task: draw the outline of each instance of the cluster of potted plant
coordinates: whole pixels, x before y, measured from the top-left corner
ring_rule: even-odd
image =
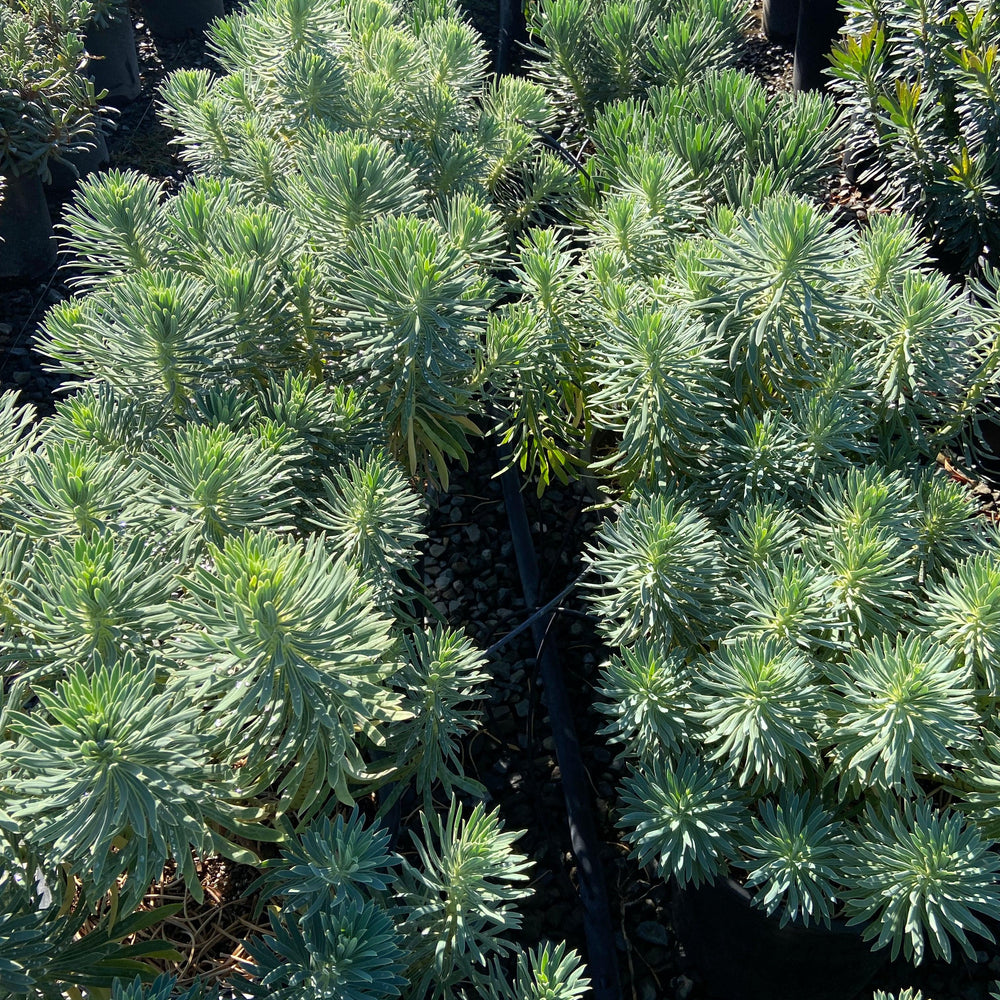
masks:
[[[705,969],[724,996],[803,996],[793,941],[805,934],[816,999],[860,989],[882,950],[914,960],[971,951],[1000,913],[1000,733],[997,728],[1000,556],[966,489],[934,465],[973,449],[1000,377],[997,290],[987,280],[957,288],[932,268],[928,245],[905,216],[879,216],[862,233],[840,229],[815,203],[843,139],[830,97],[774,95],[732,65],[747,8],[713,0],[641,4],[603,0],[545,0],[528,11],[534,47],[528,79],[488,79],[483,44],[450,4],[255,0],[208,31],[222,74],[182,70],[164,84],[162,110],[195,174],[173,198],[138,173],[110,172],[82,186],[66,221],[82,295],[50,310],[40,347],[53,367],[84,383],[40,424],[8,395],[0,406],[0,622],[0,741],[0,989],[23,998],[110,987],[116,1000],[200,996],[165,976],[149,986],[144,958],[171,954],[168,942],[121,943],[159,915],[138,908],[145,889],[172,862],[194,896],[200,891],[195,859],[216,852],[257,866],[269,924],[232,987],[251,995],[575,1000],[589,986],[578,957],[561,946],[514,947],[527,862],[462,767],[460,740],[475,728],[487,678],[483,657],[459,632],[426,621],[412,578],[423,530],[417,482],[446,479],[484,431],[496,432],[539,486],[585,472],[614,509],[590,547],[592,608],[614,652],[602,669],[598,703],[629,770],[621,788],[620,829],[635,858],[677,883],[682,934],[723,896],[742,900],[715,926],[779,944],[785,967],[754,961]],[[381,827],[403,795],[424,806],[421,826],[399,847]],[[813,932],[830,928],[835,944],[821,977]],[[55,139],[30,161],[43,164],[61,148]]]
[[[539,340],[538,364],[508,388],[511,438],[522,466],[548,476],[573,467],[572,456],[589,451],[591,472],[611,477],[616,510],[591,549],[594,608],[616,652],[601,675],[601,708],[631,770],[622,787],[621,827],[635,857],[686,888],[676,918],[690,955],[702,951],[704,975],[720,996],[846,996],[858,992],[881,959],[864,959],[866,945],[913,960],[975,951],[969,935],[991,940],[990,922],[1000,918],[996,810],[995,652],[1000,556],[966,489],[933,467],[936,455],[976,448],[976,423],[992,414],[998,376],[996,287],[987,283],[957,289],[932,268],[929,246],[905,216],[877,217],[862,234],[849,233],[792,191],[816,195],[837,131],[791,127],[808,107],[833,109],[825,98],[768,102],[741,73],[715,71],[675,89],[635,90],[579,115],[592,147],[584,224],[570,242],[536,234],[519,249],[520,300],[498,310],[497,341],[543,325],[559,333]],[[538,398],[539,372],[551,355],[544,434],[526,433],[516,416]],[[741,896],[774,920],[755,922],[746,906],[723,914],[714,908],[728,894]],[[704,140],[672,118],[682,108],[695,123],[718,116]],[[719,963],[712,956],[746,938],[746,962]],[[816,166],[807,183],[788,161],[787,148]],[[826,961],[810,931],[834,926]],[[538,79],[554,78],[553,57],[539,52]],[[786,146],[766,128],[777,120],[795,136]],[[605,22],[590,8],[589,31],[611,31]],[[990,36],[985,12],[975,21],[981,45]],[[560,58],[563,80],[587,79]],[[763,940],[775,945],[776,964],[761,960]]]
[[[757,207],[722,213],[693,240],[659,228],[615,255],[600,243],[621,192],[612,185],[592,229],[594,247],[576,262],[564,261],[561,280],[575,305],[562,313],[575,345],[557,370],[574,378],[593,451],[592,471],[612,476],[624,495],[591,550],[595,610],[617,654],[603,670],[602,708],[632,770],[623,785],[622,829],[637,859],[687,887],[736,876],[763,910],[806,927],[843,918],[862,927],[865,939],[919,963],[926,953],[950,958],[953,940],[970,953],[969,933],[991,936],[980,917],[1000,918],[996,814],[995,654],[1000,606],[1000,557],[964,486],[933,470],[933,455],[959,441],[997,383],[996,323],[995,290],[958,291],[935,273],[910,223],[887,216],[859,235],[839,231],[817,209],[786,194],[769,196]],[[783,941],[784,970],[761,961],[705,964],[723,996],[796,995],[803,966],[818,961],[815,941],[807,938],[808,961],[795,963]],[[509,312],[516,318],[545,315],[540,293],[532,288]],[[875,967],[839,952],[829,962],[856,972],[855,989]],[[830,978],[826,996],[849,996],[851,984]]]

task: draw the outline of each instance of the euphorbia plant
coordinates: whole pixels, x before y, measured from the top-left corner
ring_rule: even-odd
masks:
[[[148,971],[141,958],[176,955],[162,942],[123,946],[118,941],[158,917],[134,912],[141,897],[171,861],[190,892],[199,896],[198,862],[219,853],[260,867],[259,842],[281,839],[284,860],[265,866],[265,883],[277,896],[269,935],[250,943],[242,990],[336,997],[358,982],[380,983],[378,996],[460,996],[462,989],[501,990],[505,967],[493,960],[510,952],[525,864],[495,813],[453,802],[445,822],[434,816],[439,789],[475,797],[480,787],[462,773],[457,741],[473,727],[485,677],[481,655],[458,632],[424,625],[413,616],[413,542],[420,539],[420,503],[396,464],[335,421],[342,414],[288,378],[251,392],[209,393],[177,415],[168,400],[142,405],[102,383],[77,391],[33,431],[25,411],[3,398],[6,488],[2,509],[3,621],[0,668],[7,679],[0,718],[4,764],[0,772],[0,847],[3,851],[0,982],[13,997],[47,997]],[[398,880],[384,869],[401,864],[385,854],[388,835],[343,819],[342,804],[387,784],[412,788],[425,800],[425,824]],[[343,471],[316,494],[296,489],[294,472],[339,447],[331,467]],[[557,948],[551,972],[577,997],[584,983],[576,958]],[[525,987],[549,967],[548,950],[524,963]],[[173,985],[164,979],[151,995],[170,996]]]
[[[849,129],[848,149],[861,169],[861,181],[876,183],[876,198],[885,205],[911,213],[950,264],[967,271],[981,255],[995,263],[1000,245],[1000,170],[992,141],[1000,116],[995,42],[1000,19],[997,3],[945,3],[938,0],[906,0],[900,3],[863,0],[844,4],[848,15],[841,43],[833,52],[833,89],[842,100]]]
[[[307,887],[293,888],[302,872],[276,883],[294,901],[264,941],[250,946],[249,988],[296,992],[306,977],[321,996],[354,981],[350,960],[367,976],[384,969],[385,996],[397,995],[402,975],[421,996],[455,996],[471,980],[484,990],[504,974],[490,960],[511,950],[503,934],[517,925],[512,903],[523,864],[495,816],[454,802],[446,824],[433,818],[438,791],[479,795],[479,785],[462,773],[457,741],[474,726],[485,675],[481,654],[452,629],[428,628],[415,614],[414,571],[422,505],[399,466],[382,451],[368,450],[379,425],[363,423],[343,396],[305,376],[274,381],[259,371],[261,386],[198,392],[178,411],[177,396],[118,390],[96,377],[33,430],[25,410],[4,399],[5,490],[2,508],[3,620],[0,667],[8,680],[1,722],[4,751],[0,782],[0,819],[5,857],[33,915],[46,891],[60,904],[77,892],[81,921],[108,913],[129,934],[142,923],[132,910],[170,861],[195,896],[200,893],[197,861],[218,853],[259,866],[253,845],[302,833],[315,864],[337,852],[337,806],[395,783],[382,808],[409,785],[425,801],[427,828],[416,844],[396,903],[335,900],[296,912]],[[11,934],[17,968],[0,967],[0,980],[14,996],[47,996],[46,990],[108,984],[163,944],[122,949],[112,931],[90,930],[78,967],[68,968],[50,957],[63,939],[59,917],[22,919],[18,912],[0,930]],[[579,984],[576,961],[559,952],[560,976]],[[315,485],[305,473],[312,466],[337,475]],[[333,924],[355,934],[328,935]],[[24,887],[24,871],[41,887]]]
[[[727,524],[713,528],[691,496],[653,505],[637,496],[599,539],[593,555],[595,572],[608,589],[598,602],[609,636],[623,647],[602,678],[603,708],[635,769],[623,784],[623,827],[641,862],[655,859],[665,874],[696,885],[729,870],[745,872],[758,904],[786,919],[826,922],[837,912],[865,924],[865,935],[919,962],[927,951],[950,958],[953,938],[968,952],[967,931],[989,935],[976,915],[1000,916],[999,860],[992,850],[993,736],[990,710],[997,693],[958,650],[962,639],[931,634],[940,593],[950,590],[971,559],[998,561],[995,553],[944,561],[930,587],[920,586],[919,527],[926,515],[919,498],[927,487],[947,495],[956,518],[947,534],[977,550],[971,501],[945,481],[928,480],[917,490],[902,475],[871,472],[863,481],[835,478],[826,485],[843,501],[834,521],[799,508],[788,523],[793,533],[749,566],[746,538],[779,533],[779,506],[734,512]],[[699,519],[698,563],[692,563],[683,525]],[[881,512],[871,503],[880,495],[894,498],[898,509]],[[977,614],[978,602],[969,594],[966,613]],[[618,567],[634,567],[626,580]],[[844,523],[850,509],[858,522]]]
[[[748,6],[742,2],[730,3],[717,0],[662,0],[658,3],[608,2],[601,0],[541,0],[527,6],[527,26],[533,41],[530,75],[541,83],[575,124],[592,123],[596,111],[609,101],[631,99],[653,86],[683,86],[734,62],[738,45],[749,18]]]
[[[988,657],[994,626],[992,577],[1000,557],[965,488],[927,465],[971,428],[987,386],[996,386],[995,310],[936,277],[907,223],[882,219],[860,237],[836,232],[811,208],[786,197],[718,219],[715,235],[703,241],[694,302],[686,256],[681,274],[637,278],[629,271],[597,290],[606,301],[596,343],[657,322],[663,347],[639,355],[628,394],[618,391],[624,366],[598,349],[592,362],[600,412],[620,397],[619,441],[602,465],[632,491],[591,547],[596,609],[608,639],[621,648],[601,675],[602,708],[632,770],[622,785],[621,825],[636,857],[683,884],[700,885],[730,872],[754,890],[754,903],[784,920],[827,924],[837,915],[862,926],[865,939],[915,961],[974,949],[969,935],[991,936],[982,918],[1000,918],[1000,858],[995,851],[996,689]],[[857,362],[856,338],[864,338],[871,363]]]
[[[139,269],[154,259],[208,277],[214,295],[247,316],[252,312],[274,333],[274,363],[304,366],[317,375],[327,371],[378,396],[391,449],[411,470],[447,477],[447,462],[461,460],[480,429],[469,416],[488,377],[481,346],[486,307],[501,293],[492,273],[513,233],[559,204],[573,183],[573,169],[537,140],[553,119],[542,88],[518,79],[487,83],[483,44],[454,9],[401,11],[386,2],[373,5],[283,1],[250,4],[244,13],[219,21],[209,30],[209,44],[226,73],[214,78],[206,71],[178,71],[163,86],[165,118],[178,130],[182,156],[200,171],[202,178],[159,214],[130,179],[120,194],[93,194],[77,221],[78,232],[91,231],[76,247],[99,266],[109,253]],[[135,216],[112,221],[118,197],[134,208]],[[265,275],[284,274],[276,284]]]

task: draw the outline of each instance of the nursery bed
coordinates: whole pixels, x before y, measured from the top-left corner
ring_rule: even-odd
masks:
[[[584,952],[585,941],[553,740],[547,725],[529,632],[524,632],[490,658],[493,682],[481,729],[466,745],[466,771],[484,784],[508,828],[527,831],[518,846],[536,862],[531,881],[536,894],[523,903],[522,944],[533,945],[543,938],[562,939]],[[702,1000],[706,995],[688,967],[670,925],[670,889],[630,861],[614,827],[615,787],[622,773],[605,739],[597,735],[604,721],[592,707],[592,685],[604,653],[584,604],[575,592],[565,599],[546,638],[560,650],[585,765],[590,778],[624,996],[636,1000]],[[464,628],[481,647],[489,648],[527,618],[491,442],[485,441],[471,457],[469,470],[455,469],[449,491],[429,495],[428,535],[419,569],[431,599],[452,626]],[[183,164],[172,154],[167,130],[157,123],[154,88],[171,68],[208,66],[212,62],[200,42],[157,44],[146,31],[136,9],[143,89],[137,101],[124,110],[109,144],[112,166],[141,170],[176,188],[187,174]],[[62,380],[45,372],[29,346],[47,307],[71,294],[59,271],[27,286],[0,288],[0,386],[19,389],[44,413],[51,412],[53,388]],[[601,519],[587,490],[580,484],[551,489],[539,500],[530,489],[524,496],[543,574],[542,599],[547,601],[581,573],[583,545]],[[918,985],[932,1000],[987,1000],[992,982],[1000,976],[1000,950],[980,951],[977,962],[927,963],[916,973],[902,963],[889,966],[876,982],[884,989]],[[211,949],[174,970],[187,975],[205,972],[225,953],[222,910],[245,922],[251,920],[251,901],[240,901],[249,879],[238,867],[222,863],[206,865],[207,904],[185,917],[184,927],[203,930],[211,939]],[[792,66],[788,54],[759,35],[749,39],[741,65],[761,75],[772,89],[788,88]],[[864,224],[868,208],[855,187],[837,179],[828,194],[828,203],[850,225]],[[493,4],[470,0],[470,16],[491,44],[495,42]],[[1000,507],[1000,493],[985,485],[977,492],[981,507],[992,516]],[[57,218],[64,203],[55,199],[50,207]]]

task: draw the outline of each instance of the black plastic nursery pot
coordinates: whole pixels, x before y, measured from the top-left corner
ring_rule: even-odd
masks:
[[[3,196],[0,202],[0,279],[28,280],[39,276],[55,265],[56,249],[51,218],[48,208],[43,184],[39,175],[33,172],[17,176],[6,176]]]
[[[47,185],[50,190],[63,194],[71,192],[80,179],[108,164],[110,160],[108,148],[102,131],[98,128],[95,132],[90,149],[68,154],[64,158],[65,162],[51,160],[49,164],[51,179]]]
[[[99,93],[106,90],[103,101],[121,106],[137,99],[141,89],[135,33],[131,19],[126,10],[104,27],[92,25],[86,34],[85,47],[90,59],[84,72],[94,81],[95,90]]]
[[[518,57],[518,53],[526,48],[529,43],[524,4],[513,0],[498,0],[497,43],[495,64],[497,75],[503,75],[511,72],[513,64]]]
[[[673,906],[674,929],[694,970],[699,974],[709,995],[718,1000],[853,1000],[868,985],[885,962],[885,953],[873,953],[859,931],[835,920],[831,928],[788,924],[781,928],[778,916],[771,917],[752,905],[750,894],[734,880],[728,879],[694,888],[675,891]]]
[[[799,5],[795,44],[793,70],[793,88],[796,92],[826,89],[829,81],[824,71],[830,66],[829,55],[841,28],[845,22],[846,14],[839,6],[838,0],[801,0]]]
[[[853,184],[873,189],[877,186],[871,182],[870,175],[877,163],[877,153],[874,145],[857,142],[853,145],[849,146],[845,149],[843,160],[843,167],[846,179]]]
[[[181,39],[203,32],[209,23],[216,18],[224,15],[223,0],[141,0],[141,4],[148,26],[154,35],[167,39]]]
[[[799,14],[800,0],[763,0],[762,13],[762,28],[766,37],[771,41],[791,48],[795,44]]]

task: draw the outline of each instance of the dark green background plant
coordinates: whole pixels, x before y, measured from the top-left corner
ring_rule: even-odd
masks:
[[[841,100],[848,129],[848,148],[862,169],[862,180],[878,185],[876,195],[881,204],[913,214],[948,264],[966,272],[982,257],[995,263],[1000,246],[1000,164],[994,139],[1000,115],[997,92],[1000,71],[995,43],[1000,22],[1000,7],[995,3],[945,3],[938,0],[905,0],[888,4],[877,0],[844,3],[847,18],[842,41],[833,54],[833,88]]]

